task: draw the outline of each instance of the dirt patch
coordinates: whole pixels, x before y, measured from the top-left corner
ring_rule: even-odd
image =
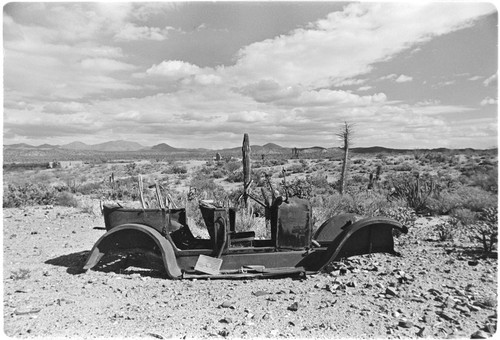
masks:
[[[495,332],[497,321],[497,258],[480,258],[480,253],[464,240],[451,243],[438,242],[433,230],[434,219],[420,218],[408,234],[396,239],[396,249],[403,255],[399,257],[382,254],[359,256],[332,265],[328,272],[309,276],[305,279],[243,280],[165,280],[161,271],[144,271],[134,267],[122,268],[115,271],[90,271],[83,274],[80,269],[93,245],[104,232],[102,217],[71,208],[53,207],[32,207],[24,209],[4,209],[4,332],[11,337],[135,337],[156,339],[169,338],[207,338],[212,337],[263,338],[395,338],[408,337],[459,338],[475,336],[490,336]]]

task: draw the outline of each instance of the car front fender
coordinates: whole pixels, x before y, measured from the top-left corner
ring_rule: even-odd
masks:
[[[343,227],[341,231],[337,236],[329,245],[322,259],[318,265],[318,270],[322,268],[332,261],[351,256],[382,252],[385,253],[397,254],[394,249],[393,229],[399,230],[402,233],[407,233],[409,229],[396,221],[389,218],[381,217],[368,217]]]

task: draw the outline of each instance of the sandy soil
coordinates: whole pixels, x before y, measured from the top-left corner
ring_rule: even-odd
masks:
[[[132,267],[116,272],[90,271],[83,274],[80,270],[92,245],[104,233],[102,217],[81,212],[77,209],[57,207],[32,207],[24,209],[3,209],[4,267],[4,333],[15,338],[43,337],[77,337],[84,338],[107,337],[129,337],[149,339],[190,338],[413,338],[421,337],[450,338],[489,337],[496,331],[497,315],[497,259],[482,257],[464,242],[448,243],[438,242],[432,231],[433,219],[420,218],[410,232],[396,240],[396,249],[402,253],[402,257],[380,254],[354,257],[344,262],[333,264],[328,272],[316,274],[301,280],[286,279],[260,280],[191,280],[175,281],[163,279],[161,272],[145,271]]]

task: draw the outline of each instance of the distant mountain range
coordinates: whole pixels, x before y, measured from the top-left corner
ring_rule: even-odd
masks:
[[[161,143],[150,147],[144,146],[138,143],[121,140],[113,141],[90,145],[78,141],[62,145],[56,145],[44,144],[35,146],[23,143],[4,145],[4,150],[49,150],[53,149],[83,151],[112,152],[156,151],[159,152],[227,152],[229,153],[241,151],[241,146],[217,150],[212,150],[200,148],[195,149],[177,148],[171,146],[165,143]],[[377,146],[371,147],[358,147],[349,149],[353,153],[388,153],[409,152],[416,151],[416,149],[394,149]],[[289,151],[293,149],[292,147],[283,147],[274,143],[268,143],[261,146],[252,144],[251,149],[254,153]],[[308,150],[313,151],[320,151],[328,149],[320,146],[296,148],[300,151]],[[433,149],[417,149],[425,151],[445,152],[453,149],[441,148]],[[474,149],[468,148],[466,149],[459,149],[465,151],[474,151]],[[337,150],[340,148],[328,148]]]

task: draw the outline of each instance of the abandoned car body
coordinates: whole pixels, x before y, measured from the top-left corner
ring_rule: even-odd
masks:
[[[254,232],[235,232],[235,210],[216,207],[202,202],[200,208],[210,236],[208,240],[193,237],[187,222],[185,209],[128,209],[120,207],[104,206],[103,210],[107,232],[95,244],[83,269],[89,269],[95,266],[105,254],[115,252],[148,251],[161,258],[167,277],[173,279],[195,277],[262,277],[279,276],[318,271],[330,262],[345,257],[356,255],[383,252],[394,254],[393,229],[406,233],[408,229],[395,221],[387,218],[379,217],[357,219],[351,215],[342,215],[334,217],[323,223],[313,236],[312,231],[312,213],[310,204],[307,200],[291,197],[286,201],[278,202],[269,208],[271,223],[271,239],[256,239]],[[209,262],[199,261],[203,258]]]
[[[396,254],[394,248],[393,229],[406,234],[407,228],[396,221],[385,217],[374,217],[362,218],[353,214],[344,214],[332,217],[322,224],[313,235],[312,211],[311,202],[301,198],[276,195],[269,180],[272,199],[268,199],[263,189],[264,203],[249,194],[247,190],[251,183],[249,179],[250,165],[248,136],[245,134],[242,151],[243,155],[244,182],[242,199],[246,202],[248,196],[264,207],[266,219],[270,222],[270,239],[257,239],[254,231],[237,232],[236,224],[236,209],[220,207],[208,201],[200,201],[200,208],[209,236],[208,240],[194,237],[188,225],[185,209],[129,209],[118,206],[103,206],[103,213],[107,232],[99,239],[93,247],[83,269],[91,269],[99,263],[105,254],[142,252],[149,254],[160,260],[168,278],[172,279],[204,277],[217,278],[272,277],[306,274],[319,271],[330,262],[349,256],[382,252]]]

